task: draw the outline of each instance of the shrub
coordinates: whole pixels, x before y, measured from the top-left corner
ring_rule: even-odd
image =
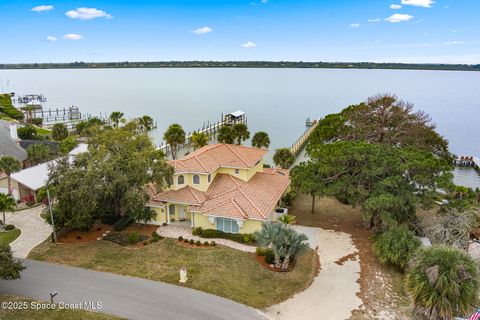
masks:
[[[398,227],[389,230],[377,236],[374,240],[373,250],[375,254],[379,259],[382,264],[391,264],[403,271],[414,252],[420,247],[421,241],[417,238],[413,232],[407,229]]]
[[[293,191],[290,191],[283,196],[282,201],[285,206],[290,207],[292,205],[293,201],[296,197],[297,195],[296,191],[292,190]]]
[[[103,224],[114,225],[120,218],[121,217],[115,214],[107,214],[109,215],[101,216],[100,219]]]
[[[274,264],[274,260],[275,258],[273,250],[269,248],[267,248],[265,255],[265,262],[268,264]]]
[[[242,234],[226,233],[222,231],[214,229],[204,229],[199,236],[203,238],[217,238],[226,239],[241,243],[251,243],[255,242],[255,237],[251,234]]]
[[[202,245],[201,244],[201,241],[198,240],[194,243],[198,246]]]
[[[244,234],[242,238],[242,242],[249,244],[254,242],[255,240],[254,236],[250,234]]]
[[[256,250],[256,255],[259,256],[264,256],[266,255],[268,250],[270,249],[266,247],[257,247]]]
[[[190,244],[194,244],[196,242],[192,239],[190,239],[189,242]]]
[[[187,239],[182,240],[185,242],[183,243],[189,243],[189,240]]]
[[[205,246],[208,246],[209,244],[208,240],[207,242],[206,240],[204,243]]]
[[[211,246],[216,246],[216,242],[214,241],[212,241],[210,242]]]
[[[162,237],[155,231],[153,232],[152,233],[152,238],[159,239]]]
[[[182,241],[183,239],[182,235],[181,237],[180,235],[178,238],[178,241]]]
[[[134,244],[138,242],[139,242],[139,234],[137,232],[133,232],[128,234],[128,241],[130,244]]]
[[[202,234],[203,228],[201,227],[195,227],[194,229],[193,227],[192,234],[193,235],[201,236],[200,235]]]
[[[162,225],[163,226],[167,226],[168,225],[165,221]]]
[[[150,238],[150,243],[158,242],[160,240],[157,238],[152,238],[151,240]]]
[[[434,246],[417,250],[412,259],[407,270],[405,279],[406,289],[414,303],[415,311],[418,315],[427,313],[434,316],[435,319],[452,319],[457,316],[473,313],[478,303],[478,292],[480,288],[478,268],[472,258],[464,251],[450,247],[444,246]]]
[[[128,216],[122,216],[114,225],[114,229],[117,231],[121,231],[134,222],[134,220],[132,217]]]
[[[144,240],[143,243],[144,247],[145,246],[149,244],[149,241],[148,240]]]
[[[7,224],[5,227],[6,232],[7,231],[14,230],[15,228],[15,226],[11,224]]]

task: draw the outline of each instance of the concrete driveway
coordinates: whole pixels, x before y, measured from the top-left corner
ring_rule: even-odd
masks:
[[[52,228],[40,215],[44,207],[43,205],[13,213],[6,213],[6,223],[14,225],[21,230],[21,235],[10,244],[13,254],[17,258],[26,258],[31,250],[49,237],[52,231]]]
[[[362,304],[362,300],[356,296],[360,291],[360,286],[358,282],[360,275],[360,264],[356,249],[349,234],[318,228],[295,226],[296,230],[307,235],[312,249],[318,247],[317,251],[320,261],[321,269],[311,286],[304,291],[277,305],[268,308],[267,313],[270,319],[283,320],[295,320],[299,319],[306,320],[335,320],[350,319],[352,311],[358,309]]]
[[[265,319],[258,310],[224,298],[184,287],[143,279],[131,277],[36,261],[25,260],[26,269],[22,273],[22,279],[10,281],[0,280],[0,294],[10,294],[29,297],[42,301],[50,301],[49,293],[56,291],[55,303],[81,303],[84,309],[91,303],[98,311],[115,315],[128,319],[151,320],[188,320],[192,319],[201,320],[260,320]]]

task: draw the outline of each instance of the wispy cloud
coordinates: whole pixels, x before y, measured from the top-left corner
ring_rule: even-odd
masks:
[[[203,34],[205,34],[213,32],[213,29],[209,27],[205,26],[205,27],[198,28],[192,31],[193,33],[198,35]]]
[[[46,12],[50,11],[54,9],[54,6],[52,5],[40,5],[38,6],[34,7],[30,10],[32,11],[37,12]]]
[[[254,43],[250,41],[247,42],[241,45],[244,48],[253,48],[257,47],[257,44]]]
[[[420,7],[429,8],[434,4],[434,1],[432,0],[402,0],[401,3],[403,5],[407,5]]]
[[[349,27],[354,28],[359,28],[360,27],[360,23],[353,23],[349,25],[351,26]]]
[[[50,42],[54,42],[58,40],[55,36],[48,35],[45,39],[46,41]]]
[[[62,38],[65,40],[79,40],[83,38],[84,37],[78,34],[65,34]]]
[[[368,19],[368,22],[371,23],[376,23],[381,21],[381,18],[374,18],[372,19]]]
[[[109,19],[114,18],[109,14],[102,10],[101,10],[94,8],[90,8],[82,7],[74,10],[72,10],[68,11],[64,14],[69,17],[69,18],[83,20],[91,20],[97,18],[104,18]]]
[[[392,15],[384,20],[393,23],[398,23],[408,21],[414,18],[413,17],[413,16],[406,14],[397,14],[399,13]]]
[[[459,45],[467,43],[464,41],[447,41],[449,42],[445,42],[442,44],[447,45]]]
[[[391,9],[396,10],[401,9],[403,6],[399,4],[391,4],[390,7]]]

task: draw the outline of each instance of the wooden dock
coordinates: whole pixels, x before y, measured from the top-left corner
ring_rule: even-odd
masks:
[[[477,169],[480,169],[480,158],[472,156],[458,156],[454,161],[454,165],[458,166],[467,167],[473,167]]]
[[[307,121],[307,126],[306,130],[296,141],[291,147],[290,149],[292,153],[296,158],[305,146],[310,136],[314,131],[318,125],[319,121],[314,121],[312,122],[308,120]]]

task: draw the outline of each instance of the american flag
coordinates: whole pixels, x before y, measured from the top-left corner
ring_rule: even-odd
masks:
[[[468,319],[471,320],[480,320],[480,309],[476,309],[478,310]]]

